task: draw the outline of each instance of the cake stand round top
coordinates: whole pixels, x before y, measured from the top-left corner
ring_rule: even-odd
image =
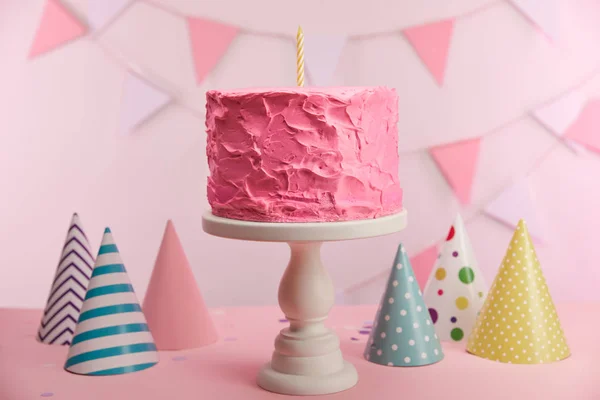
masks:
[[[400,212],[392,215],[371,219],[336,222],[297,222],[289,223],[244,221],[215,216],[209,211],[203,215],[203,230],[212,235],[225,238],[254,241],[277,242],[326,241],[336,241],[365,238],[387,235],[403,230],[407,224],[407,213],[405,209]]]

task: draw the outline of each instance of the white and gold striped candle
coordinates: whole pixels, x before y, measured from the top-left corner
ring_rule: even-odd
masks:
[[[300,25],[297,32],[297,41],[296,45],[297,49],[297,86],[302,87],[304,86],[304,33]]]

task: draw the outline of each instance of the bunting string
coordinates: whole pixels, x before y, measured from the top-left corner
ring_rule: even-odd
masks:
[[[178,100],[179,95],[177,85],[158,75],[149,67],[130,62],[115,49],[109,48],[99,40],[112,24],[132,9],[133,4],[142,3],[186,21],[188,26],[197,84],[201,84],[215,67],[234,38],[240,33],[280,39],[294,43],[296,39],[292,29],[289,34],[257,31],[227,24],[223,22],[186,15],[154,0],[116,0],[112,2],[91,1],[93,11],[86,27],[58,0],[47,0],[46,8],[29,54],[30,59],[84,36],[97,46],[107,57],[124,70],[124,88],[121,103],[120,134],[130,134],[167,106],[173,103],[203,122],[205,114]],[[580,153],[584,147],[600,153],[600,141],[588,131],[600,128],[600,118],[594,118],[600,108],[600,104],[585,97],[573,98],[572,121],[550,121],[553,117],[552,103],[561,101],[600,75],[600,64],[584,78],[567,89],[532,107],[509,121],[461,142],[440,142],[428,150],[456,196],[464,206],[471,203],[470,192],[477,166],[480,140],[499,134],[511,125],[532,118],[557,139],[533,163],[518,179],[526,180],[559,146],[566,146]],[[393,35],[403,35],[427,69],[438,86],[443,87],[446,63],[451,49],[452,34],[457,21],[475,16],[501,4],[510,3],[553,42],[558,34],[555,24],[557,8],[553,0],[554,7],[535,8],[530,0],[500,0],[485,4],[468,12],[439,21],[429,21],[417,26],[360,34],[345,34],[327,37],[306,32],[304,52],[308,81],[325,87],[331,79],[344,44],[349,40],[367,40],[377,37]],[[502,220],[489,205],[509,191],[517,179],[506,181],[501,190],[485,199],[483,205],[464,218],[467,225],[483,214]],[[389,273],[387,268],[341,290],[340,295],[352,293],[376,281]],[[212,54],[208,57],[202,50],[211,45]],[[454,153],[460,154],[464,162],[456,163]],[[325,65],[318,66],[314,60],[321,60]],[[504,223],[514,224],[518,221],[503,220]],[[326,44],[320,50],[317,43]],[[415,153],[407,151],[400,154]]]

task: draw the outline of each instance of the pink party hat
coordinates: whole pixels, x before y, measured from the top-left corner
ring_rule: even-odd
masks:
[[[196,283],[187,258],[174,227],[173,223],[169,220],[166,226],[163,238],[143,305],[143,310],[159,350],[178,350],[199,347],[216,342],[218,337],[213,321]]]

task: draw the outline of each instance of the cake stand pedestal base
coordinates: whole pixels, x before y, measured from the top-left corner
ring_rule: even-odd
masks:
[[[312,376],[304,375],[293,375],[279,372],[271,368],[271,363],[266,364],[259,373],[257,381],[259,386],[268,391],[282,394],[295,395],[316,395],[336,393],[349,389],[356,385],[358,381],[358,376],[355,367],[347,361],[343,361],[344,365],[343,369],[332,374]]]
[[[323,242],[365,238],[389,234],[402,230],[406,225],[406,211],[397,214],[376,219],[328,223],[265,223],[241,221],[217,217],[208,212],[203,216],[203,228],[207,233],[221,237],[252,241],[287,242],[291,249],[291,257],[280,283],[278,299],[281,309],[291,325],[281,331],[275,341],[275,348],[271,361],[264,366],[258,375],[257,384],[266,390],[282,394],[301,395],[329,394],[349,389],[357,383],[358,376],[354,366],[343,359],[337,335],[324,324],[330,310],[334,304],[335,294],[333,283],[321,261],[320,250]]]

